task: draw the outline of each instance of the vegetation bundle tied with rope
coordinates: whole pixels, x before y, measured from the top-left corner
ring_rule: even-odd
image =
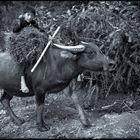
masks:
[[[48,42],[47,38],[48,37],[44,35],[46,34],[41,33],[38,29],[31,27],[25,27],[20,33],[16,34],[12,33],[10,36],[7,36],[6,41],[8,41],[8,44],[6,46],[8,50],[14,57],[17,62],[20,63],[24,60],[26,61],[27,60],[32,63],[33,63],[38,59],[44,48],[46,43]]]

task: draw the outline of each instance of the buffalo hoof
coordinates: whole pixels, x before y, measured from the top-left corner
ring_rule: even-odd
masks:
[[[15,118],[17,119],[12,119],[12,120],[15,124],[19,126],[23,124],[25,121],[26,120],[19,118]]]
[[[82,120],[82,124],[84,128],[90,128],[92,126],[89,120],[87,119],[83,121]]]
[[[51,128],[48,126],[43,126],[45,125],[41,126],[43,125],[38,125],[38,130],[41,132],[47,131]]]

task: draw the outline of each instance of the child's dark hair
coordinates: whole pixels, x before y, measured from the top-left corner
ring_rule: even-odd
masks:
[[[34,17],[36,14],[35,9],[34,8],[30,6],[26,6],[23,11],[23,13],[29,13],[27,12],[33,13]]]

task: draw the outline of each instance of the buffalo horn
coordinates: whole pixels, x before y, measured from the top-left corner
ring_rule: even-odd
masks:
[[[81,43],[85,44],[89,44],[87,42],[81,41]]]
[[[72,52],[80,52],[84,51],[85,47],[84,45],[80,45],[72,46],[67,46],[56,44],[54,44],[55,46],[61,49],[68,50]]]

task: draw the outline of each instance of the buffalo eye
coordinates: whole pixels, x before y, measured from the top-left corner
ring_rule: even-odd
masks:
[[[87,53],[89,58],[91,58],[95,56],[96,54],[96,52],[92,51],[88,52]]]

